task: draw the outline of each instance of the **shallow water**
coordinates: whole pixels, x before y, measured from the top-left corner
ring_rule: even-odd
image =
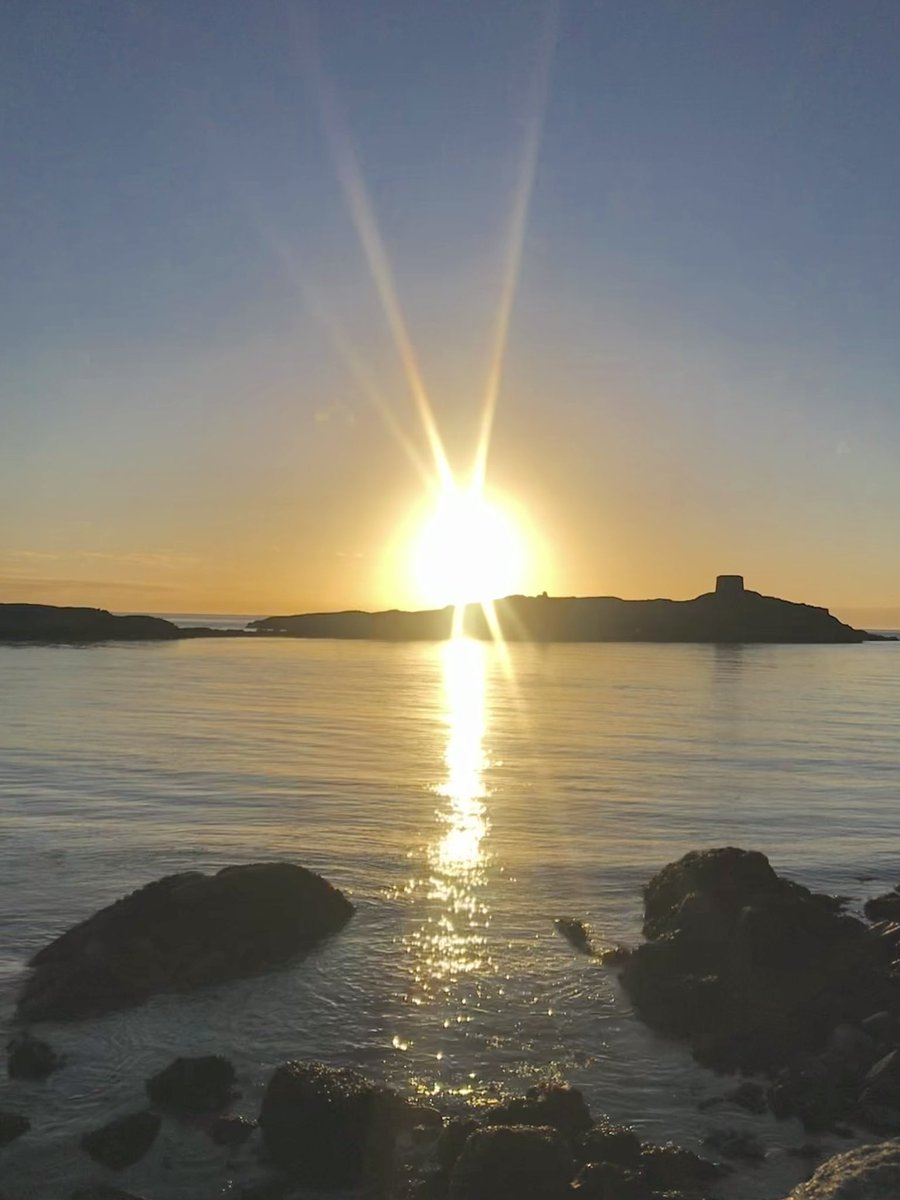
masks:
[[[349,893],[359,910],[344,933],[292,968],[188,997],[161,997],[134,1011],[45,1030],[70,1063],[45,1084],[1,1083],[0,1106],[27,1111],[34,1129],[0,1153],[0,1182],[11,1197],[65,1198],[79,1182],[107,1177],[77,1149],[79,1134],[143,1102],[143,1080],[179,1053],[226,1052],[238,1066],[244,1095],[237,1109],[254,1115],[271,1067],[291,1056],[353,1065],[398,1087],[457,1103],[521,1089],[536,1078],[563,1077],[583,1088],[594,1110],[637,1125],[645,1137],[699,1146],[708,1128],[727,1125],[756,1130],[771,1151],[765,1167],[741,1170],[720,1192],[733,1198],[783,1196],[802,1170],[782,1149],[806,1140],[798,1126],[695,1105],[729,1086],[636,1022],[612,972],[574,951],[553,929],[554,915],[585,919],[598,945],[639,938],[641,884],[661,865],[693,847],[729,843],[764,850],[778,869],[816,888],[863,898],[900,879],[897,808],[900,773],[900,646],[752,647],[609,645],[500,648],[471,643],[399,644],[249,640],[91,647],[0,647],[0,916],[0,1020],[6,1033],[26,959],[54,934],[138,885],[171,871],[285,857],[315,868]],[[252,1148],[228,1158],[197,1128],[168,1121],[150,1155],[116,1181],[155,1200],[220,1194],[259,1175]]]

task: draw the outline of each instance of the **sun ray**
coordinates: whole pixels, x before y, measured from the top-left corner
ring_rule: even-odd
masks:
[[[545,8],[537,69],[534,75],[517,186],[513,202],[506,247],[500,299],[496,321],[472,473],[473,485],[481,487],[485,479],[490,442],[505,362],[510,323],[520,275],[529,208],[535,180],[549,95],[551,71],[557,35],[559,15],[559,0],[553,0]]]
[[[352,139],[342,115],[335,91],[317,53],[317,42],[308,12],[301,44],[304,51],[303,57],[321,118],[324,133],[332,155],[343,195],[399,354],[413,401],[421,421],[439,479],[444,484],[451,482],[453,478],[400,301],[390,262]]]

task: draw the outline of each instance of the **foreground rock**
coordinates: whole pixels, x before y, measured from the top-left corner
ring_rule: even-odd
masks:
[[[131,1166],[143,1158],[155,1140],[161,1124],[161,1118],[148,1110],[122,1116],[97,1130],[82,1136],[81,1146],[91,1158],[105,1166],[118,1170]]]
[[[151,995],[224,982],[282,964],[344,926],[354,910],[344,895],[316,874],[289,862],[227,867],[211,877],[194,871],[165,877],[104,908],[45,947],[30,962],[34,969],[22,992],[17,1011],[19,1018],[34,1021],[85,1017],[140,1003]]]
[[[265,1148],[274,1165],[308,1187],[337,1188],[362,1186],[377,1192],[389,1192],[393,1174],[394,1152],[403,1104],[392,1090],[376,1086],[353,1070],[327,1067],[317,1063],[288,1062],[277,1069],[266,1089],[259,1118]]]
[[[33,1080],[42,1080],[63,1066],[64,1061],[47,1042],[32,1037],[28,1031],[24,1030],[13,1038],[7,1045],[7,1069],[10,1077]]]
[[[438,1111],[414,1104],[350,1071],[311,1063],[290,1062],[278,1068],[266,1090],[259,1122],[267,1158],[282,1175],[269,1183],[274,1192],[299,1186],[320,1190],[360,1189],[369,1197],[391,1195],[431,1200],[561,1200],[571,1192],[590,1200],[699,1200],[707,1195],[707,1187],[724,1169],[680,1147],[643,1144],[635,1133],[604,1118],[595,1123],[580,1092],[565,1085],[543,1084],[530,1088],[526,1096],[451,1118],[442,1127]]]
[[[22,1114],[5,1110],[0,1110],[0,1147],[7,1145],[30,1129],[30,1120]]]
[[[147,1081],[147,1091],[151,1100],[158,1105],[184,1111],[213,1111],[225,1107],[234,1096],[236,1075],[233,1065],[223,1056],[204,1056],[192,1058],[177,1058],[166,1068]]]
[[[829,1159],[819,1167],[810,1179],[793,1190],[787,1200],[896,1200],[900,1193],[900,1138],[889,1141],[863,1146]]]
[[[853,1116],[875,1128],[900,1131],[900,1054],[892,1058],[900,1009],[900,927],[867,924],[843,913],[838,898],[816,894],[775,874],[764,855],[731,847],[691,853],[661,870],[645,888],[645,942],[628,959],[621,978],[640,1016],[655,1029],[689,1040],[697,1061],[724,1071],[762,1072],[775,1078],[766,1097],[776,1116],[797,1116],[812,1130],[829,1128],[839,1117]]]
[[[496,1126],[477,1130],[469,1136],[453,1168],[449,1188],[449,1200],[565,1200],[575,1169],[572,1155],[559,1131],[549,1126]]]

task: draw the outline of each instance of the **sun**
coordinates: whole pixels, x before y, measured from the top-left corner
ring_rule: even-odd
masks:
[[[527,573],[526,538],[509,511],[477,490],[463,488],[452,482],[445,485],[413,536],[409,561],[413,586],[422,602],[434,606],[457,605],[493,600],[523,590]]]

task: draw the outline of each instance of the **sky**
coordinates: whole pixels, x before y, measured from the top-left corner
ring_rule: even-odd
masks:
[[[487,485],[528,535],[527,589],[555,594],[688,597],[709,590],[717,573],[742,572],[750,588],[850,614],[900,611],[900,145],[900,7],[895,0],[695,0],[331,0],[321,3],[227,0],[9,0],[0,19],[0,141],[4,148],[0,291],[0,600],[98,605],[118,611],[263,613],[415,604],[407,547],[430,496],[418,467],[430,454],[398,330],[404,331],[452,470],[471,465],[507,283],[510,318],[487,463]]]

